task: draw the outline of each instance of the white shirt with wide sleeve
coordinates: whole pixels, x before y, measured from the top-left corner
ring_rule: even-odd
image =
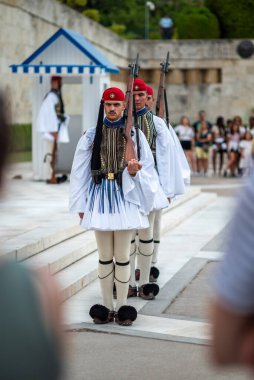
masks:
[[[91,167],[92,147],[96,129],[94,128],[88,130],[80,139],[76,149],[70,179],[70,211],[75,213],[84,212],[84,217],[81,224],[85,229],[104,230],[119,230],[147,228],[149,225],[147,215],[154,206],[155,202],[155,197],[160,187],[158,177],[154,176],[154,160],[148,144],[145,137],[141,131],[139,131],[140,143],[140,148],[142,169],[133,177],[128,173],[127,168],[124,169],[122,177],[122,188],[119,187],[116,180],[111,180],[103,179],[101,184],[95,185],[92,179],[91,172]],[[161,208],[166,207],[166,200],[165,196],[161,200]],[[135,132],[133,138],[135,145],[136,143]]]
[[[43,138],[48,140],[53,141],[53,137],[50,133],[59,131],[58,138],[58,143],[67,143],[70,141],[69,138],[68,128],[69,120],[69,116],[65,115],[66,117],[65,121],[60,123],[60,129],[59,126],[59,121],[55,110],[55,106],[58,102],[58,98],[56,94],[52,92],[49,92],[43,101],[38,115],[37,122],[37,130],[42,134]]]
[[[184,193],[185,191],[185,185],[190,181],[190,169],[178,138],[170,124],[168,129],[164,120],[154,115],[153,118],[157,134],[156,139],[156,158],[159,180],[163,190],[167,198],[173,198]]]

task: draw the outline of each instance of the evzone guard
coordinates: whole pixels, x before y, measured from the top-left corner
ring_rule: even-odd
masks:
[[[147,215],[154,204],[156,194],[160,189],[158,178],[153,175],[154,167],[154,162],[152,154],[146,139],[142,132],[132,128],[132,94],[130,94],[128,108],[128,116],[127,124],[122,116],[125,105],[124,100],[126,95],[119,89],[114,87],[106,90],[103,94],[96,128],[88,129],[79,142],[76,149],[70,179],[70,212],[79,213],[81,220],[81,226],[89,230],[94,230],[99,253],[98,274],[102,296],[102,305],[97,304],[91,307],[90,315],[95,323],[106,323],[114,321],[121,325],[131,325],[137,316],[136,308],[126,305],[129,286],[130,272],[130,243],[133,231],[147,229],[149,224]],[[115,280],[117,296],[115,308],[113,302],[113,284]],[[161,189],[162,197],[160,202],[167,202]],[[106,115],[104,119],[104,110]]]
[[[59,143],[69,143],[69,134],[68,132],[69,116],[65,114],[64,105],[61,92],[62,82],[62,78],[59,76],[51,76],[51,89],[46,95],[39,111],[37,122],[37,127],[43,138],[47,140],[52,143],[52,153],[47,153],[44,158],[44,162],[46,162],[47,155],[51,156],[51,165],[52,171],[51,178],[46,183],[53,184],[57,184],[62,182],[67,179],[67,175],[60,176],[56,176],[57,147]]]
[[[136,106],[138,127],[145,135],[155,160],[155,165],[161,187],[169,202],[178,195],[185,193],[185,183],[189,181],[190,172],[189,167],[183,152],[182,153],[175,138],[173,129],[169,123],[168,127],[163,119],[155,115],[146,108],[147,96],[147,86],[143,80],[136,78],[133,84],[133,92]],[[161,215],[163,207],[152,208],[148,217],[150,224],[148,228],[138,231],[138,243],[136,247],[136,233],[133,233],[131,244],[130,258],[131,268],[131,275],[128,296],[131,297],[139,295],[142,299],[149,300],[154,299],[159,291],[159,286],[154,283],[157,279],[159,275],[158,269],[151,264],[156,263],[158,254],[158,248],[160,241]],[[136,253],[138,250],[138,262],[139,272],[135,275]],[[136,286],[136,279],[139,279],[139,287]],[[154,205],[159,197],[157,193]],[[156,227],[154,230],[154,222],[156,218]]]

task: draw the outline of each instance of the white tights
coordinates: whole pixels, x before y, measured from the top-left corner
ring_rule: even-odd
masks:
[[[153,234],[153,229],[155,214],[155,212],[151,212],[148,217],[149,221],[149,227],[145,229],[138,230],[139,240],[138,249],[138,253],[140,273],[139,286],[149,283],[149,278],[153,252],[154,251]],[[131,271],[130,286],[136,286],[135,279],[135,270],[136,248],[135,238],[136,236],[136,230],[132,235],[130,257]]]
[[[98,275],[100,283],[103,301],[103,305],[107,307],[109,310],[113,310],[113,284],[115,279],[117,296],[116,311],[118,311],[120,307],[126,304],[130,277],[130,270],[129,257],[131,237],[133,232],[132,230],[126,230],[122,231],[95,231],[95,235],[99,254]],[[116,260],[114,264],[113,258]]]

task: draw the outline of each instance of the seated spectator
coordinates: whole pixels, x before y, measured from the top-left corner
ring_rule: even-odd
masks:
[[[180,120],[180,125],[176,126],[175,131],[178,136],[179,139],[189,164],[191,168],[192,173],[196,173],[196,161],[194,155],[195,144],[194,137],[194,131],[192,127],[190,126],[190,122],[188,118],[186,116],[182,116]]]
[[[196,149],[197,165],[198,171],[200,174],[203,169],[203,175],[207,175],[208,167],[209,146],[212,139],[212,136],[210,132],[209,133],[208,125],[205,121],[201,121],[201,125],[196,136]]]
[[[213,169],[214,175],[216,175],[217,157],[218,153],[219,155],[220,160],[219,167],[219,175],[221,175],[221,172],[223,167],[224,159],[224,155],[227,151],[226,136],[226,131],[223,117],[219,116],[221,117],[218,117],[216,123],[212,128],[211,130],[212,134],[212,143],[213,141],[212,150],[212,155]]]

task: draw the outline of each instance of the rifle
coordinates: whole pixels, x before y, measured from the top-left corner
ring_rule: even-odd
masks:
[[[47,156],[51,156],[50,167],[51,165],[52,171],[51,178],[45,182],[49,183],[47,184],[57,184],[58,182],[55,174],[56,168],[56,163],[57,145],[57,140],[54,136],[53,148],[52,149],[52,153],[47,153],[45,156],[43,161],[46,162],[47,158]]]
[[[156,116],[161,117],[159,118],[164,118],[164,113],[166,109],[166,118],[167,126],[169,123],[169,119],[168,108],[166,91],[165,86],[165,75],[168,73],[169,69],[170,62],[169,61],[169,53],[168,51],[167,56],[165,62],[160,63],[161,67],[160,79],[157,97],[156,104]]]
[[[133,96],[133,85],[134,77],[135,79],[138,75],[139,66],[138,65],[139,54],[138,53],[136,59],[135,63],[133,63],[129,64],[129,78],[128,78],[126,95],[125,97],[126,107],[124,111],[125,127],[126,146],[125,155],[125,160],[127,163],[132,159],[137,159],[136,152],[135,153],[134,143],[132,139],[131,132],[132,127],[133,109],[133,105],[134,101]],[[137,135],[137,140],[138,150],[139,152],[139,144],[138,133]]]

